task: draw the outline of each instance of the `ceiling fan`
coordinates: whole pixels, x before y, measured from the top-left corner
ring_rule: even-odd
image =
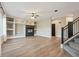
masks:
[[[31,15],[31,17],[29,18],[33,19],[37,19],[39,16],[40,14],[40,17],[46,14],[49,14],[50,12],[51,11],[47,11],[41,10],[42,11],[36,10],[23,10],[25,15]]]
[[[32,13],[31,19],[35,19],[40,16],[36,13],[32,12],[31,15]]]
[[[39,12],[35,10],[31,11],[27,10],[24,10],[25,14],[23,15],[31,15],[30,19],[31,17],[31,19],[35,19],[39,17],[39,13],[38,15]]]

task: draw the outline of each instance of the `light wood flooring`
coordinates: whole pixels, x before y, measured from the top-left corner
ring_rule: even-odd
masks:
[[[60,48],[60,39],[58,38],[50,38],[52,39],[48,38],[39,36],[34,36],[36,37],[30,37],[22,38],[12,39],[8,39],[7,42],[5,42],[2,46],[2,57],[70,57],[71,55],[67,53],[67,52]]]

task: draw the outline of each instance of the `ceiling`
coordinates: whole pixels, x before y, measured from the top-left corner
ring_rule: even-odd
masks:
[[[75,12],[79,12],[79,3],[77,2],[3,2],[1,3],[4,10],[7,15],[12,16],[18,17],[26,19],[30,19],[31,16],[32,15],[27,13],[34,11],[38,11],[39,13],[38,12],[39,16],[39,19],[43,19],[41,20],[46,19],[55,18],[64,16],[71,15]],[[58,10],[58,12],[54,12],[54,10]]]

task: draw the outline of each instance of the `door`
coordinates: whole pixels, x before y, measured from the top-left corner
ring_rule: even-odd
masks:
[[[52,24],[52,36],[55,36],[55,24]]]
[[[68,22],[68,37],[69,39],[72,35],[73,37],[73,26],[72,22]]]

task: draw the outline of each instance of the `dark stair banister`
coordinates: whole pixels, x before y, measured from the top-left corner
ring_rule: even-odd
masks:
[[[64,36],[63,38],[64,32],[63,33],[64,29],[62,26],[61,31],[61,44],[65,43],[64,42],[63,39],[64,41]]]
[[[67,34],[68,36],[68,32],[64,33],[66,29],[67,31],[68,27],[69,26],[77,24],[77,22],[79,22],[79,17],[75,19],[75,21],[74,19],[70,25],[67,25],[61,28],[61,44],[63,44],[66,40],[70,39],[67,37],[65,41],[64,39],[64,34]],[[79,29],[78,28],[78,32],[75,33],[73,36],[77,34],[77,33],[79,33]],[[79,28],[79,23],[78,25]],[[70,38],[71,38],[71,37],[70,36]]]

